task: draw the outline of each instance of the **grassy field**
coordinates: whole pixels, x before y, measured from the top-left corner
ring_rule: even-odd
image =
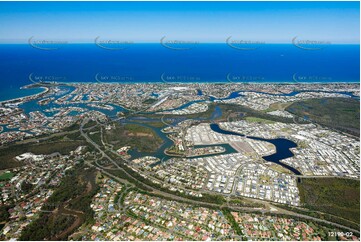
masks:
[[[160,122],[146,122],[138,121],[138,123],[143,123],[149,125],[153,127],[159,128],[163,128],[166,127],[166,123],[165,125],[164,123],[159,121]]]
[[[275,123],[275,121],[265,119],[256,117],[245,117],[245,121],[246,120],[249,122],[263,123],[270,124]]]
[[[286,110],[300,117],[307,118],[313,121],[326,126],[345,132],[355,135],[360,136],[360,101],[349,98],[323,98],[321,99],[312,99],[296,102],[286,108]]]
[[[336,178],[302,178],[301,183],[298,184],[300,192],[301,203],[308,209],[319,211],[331,214],[359,223],[360,219],[360,181]]]
[[[267,122],[271,122],[271,121],[275,122],[292,123],[293,123],[293,119],[292,118],[288,118],[271,115],[268,114],[264,112],[255,110],[241,105],[229,104],[219,104],[218,106],[221,108],[222,112],[222,116],[221,118],[225,119],[231,115],[236,113],[237,114],[242,113],[242,115],[244,119],[248,118],[252,118],[249,120],[267,120]]]
[[[115,124],[115,128],[108,130],[104,132],[105,139],[108,143],[113,145],[114,149],[118,149],[124,146],[131,146],[131,148],[137,148],[141,152],[153,152],[157,150],[163,141],[152,129],[136,124],[128,124],[124,125]]]
[[[0,174],[0,181],[9,180],[14,176],[14,173],[8,172],[3,172],[5,173]]]
[[[289,102],[285,103],[279,102],[281,103],[275,103],[271,104],[269,108],[266,110],[263,111],[265,112],[269,112],[278,110],[282,110],[282,111],[284,110],[294,102]]]

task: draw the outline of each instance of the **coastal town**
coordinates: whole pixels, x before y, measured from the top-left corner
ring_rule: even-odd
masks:
[[[301,241],[361,241],[360,112],[360,1],[239,0],[231,1],[212,0],[140,1],[135,0],[95,1],[88,0],[46,1],[0,0],[0,241]]]
[[[326,219],[315,216],[306,204],[301,180],[315,178],[334,178],[357,182],[360,178],[359,154],[360,146],[359,139],[351,133],[344,132],[305,117],[299,117],[293,109],[285,109],[291,104],[314,99],[350,100],[359,102],[359,84],[248,84],[226,83],[221,85],[208,83],[170,85],[166,83],[160,84],[69,83],[47,85],[41,94],[0,103],[0,149],[4,152],[0,177],[1,198],[0,207],[4,208],[5,219],[1,224],[1,239],[19,240],[30,234],[29,229],[45,217],[64,220],[69,228],[48,237],[54,239],[93,240],[325,240],[359,240],[359,235],[352,224],[337,222],[332,215]],[[54,204],[54,195],[58,196],[64,180],[72,172],[89,173],[85,191],[89,196],[82,193]],[[88,199],[84,205],[88,210],[70,209],[72,202],[84,197]],[[338,235],[334,237],[330,225],[337,227]],[[47,142],[52,145],[51,152],[47,154]],[[38,144],[46,147],[39,151]],[[4,156],[7,150],[11,151],[8,156]]]
[[[47,85],[45,91],[37,95],[6,101],[0,103],[0,126],[2,131],[0,135],[0,143],[4,144],[23,139],[53,133],[70,126],[80,119],[89,116],[96,118],[100,116],[116,116],[128,110],[132,112],[143,110],[151,113],[168,114],[176,116],[181,115],[194,114],[206,112],[211,103],[222,103],[242,105],[257,110],[265,110],[273,104],[278,103],[292,102],[312,98],[341,97],[349,98],[350,95],[359,96],[358,84],[334,84],[322,85],[312,84],[312,91],[308,91],[310,84],[285,84],[281,85],[271,84],[260,85],[254,84],[223,84],[221,89],[218,84],[180,84],[176,87],[168,84],[143,84],[85,83],[79,84],[75,83],[56,86]],[[289,113],[283,110],[271,114],[276,116],[291,117]],[[284,95],[285,92],[293,92],[296,85],[298,93],[291,95]],[[39,86],[41,84],[32,84],[26,88]]]

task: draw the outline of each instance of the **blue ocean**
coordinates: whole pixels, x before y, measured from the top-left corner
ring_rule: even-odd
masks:
[[[20,89],[20,87],[33,83],[28,78],[37,81],[80,82],[208,82],[338,82],[360,82],[360,45],[340,45],[334,44],[318,50],[307,50],[298,48],[291,44],[268,44],[253,50],[240,50],[232,48],[226,44],[199,44],[190,49],[178,50],[166,48],[159,44],[133,44],[127,48],[116,50],[110,50],[102,48],[94,44],[67,44],[58,49],[48,50],[37,49],[27,44],[1,44],[0,49],[0,101],[28,95],[40,92],[42,89]]]

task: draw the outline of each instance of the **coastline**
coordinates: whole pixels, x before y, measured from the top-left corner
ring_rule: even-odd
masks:
[[[173,82],[151,81],[124,82],[97,82],[91,81],[93,82],[67,82],[66,85],[75,87],[80,84],[96,84],[100,85],[115,84],[133,85],[152,84],[157,84],[168,85],[172,84],[183,85],[191,84],[189,85],[200,84],[204,84],[233,85],[249,84],[260,85],[338,85],[343,84],[356,85],[360,85],[360,82],[355,81],[351,81],[319,82],[296,82],[274,81],[242,82],[238,82],[218,81],[220,82],[212,81],[186,82]],[[37,86],[37,88],[45,89],[38,93],[10,99],[0,101],[0,105],[3,105],[9,103],[24,102],[24,99],[29,99],[29,100],[37,98],[42,95],[46,94],[50,89],[45,86]],[[19,88],[20,89],[29,89],[34,88],[35,83],[34,84],[26,85]],[[132,110],[125,107],[126,106],[120,106],[127,110]]]
[[[10,99],[2,101],[0,101],[0,105],[4,105],[10,103],[23,103],[23,102],[38,98],[39,97],[48,93],[50,89],[48,87],[40,86],[37,88],[45,89],[39,93],[28,95],[21,97]],[[27,85],[25,86],[18,88],[20,89],[29,89],[34,87]]]
[[[67,84],[102,84],[128,84],[126,85],[133,84],[187,84],[266,84],[270,85],[274,84],[281,85],[290,85],[309,84],[313,84],[317,85],[322,84],[360,84],[360,81],[317,81],[319,82],[314,81],[310,82],[294,81],[260,81],[238,82],[231,82],[226,80],[214,81],[191,81],[187,82],[183,81],[176,82],[175,80],[174,82],[170,81],[166,82],[159,80],[155,81],[137,81],[133,82],[129,81],[119,82],[100,82],[96,81],[84,82],[67,82]]]

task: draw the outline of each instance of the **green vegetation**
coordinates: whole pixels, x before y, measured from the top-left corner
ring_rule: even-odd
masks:
[[[64,140],[66,140],[66,139],[70,141],[81,140],[82,138],[80,134],[80,131],[76,132],[74,132],[70,133],[65,136],[64,135]]]
[[[151,187],[170,194],[173,194],[178,196],[196,201],[204,202],[214,204],[215,207],[209,207],[212,208],[218,207],[218,205],[224,205],[226,202],[225,197],[221,195],[216,195],[203,193],[202,196],[204,197],[196,197],[184,194],[177,191],[172,191],[159,185],[154,183],[148,179],[145,178],[138,173],[126,166],[122,160],[118,157],[117,157],[112,153],[105,152],[112,158],[113,158],[118,165],[128,173],[121,170],[112,168],[104,169],[109,173],[119,178],[127,180],[134,185],[135,185],[139,192],[140,191],[145,192],[150,195],[157,196],[162,198],[169,199],[169,198],[160,195],[156,193],[150,193],[154,190],[149,187]],[[238,206],[247,207],[263,207],[263,205],[255,202],[244,201]],[[202,206],[207,207],[204,203]],[[99,164],[93,164],[97,166]],[[176,198],[172,200],[177,200]]]
[[[279,207],[283,209],[295,212],[299,214],[302,214],[328,221],[343,225],[352,228],[356,230],[359,230],[359,223],[353,222],[346,219],[344,219],[340,217],[326,213],[312,210],[308,210],[308,209],[291,206],[286,205],[282,204],[273,204],[274,206]]]
[[[145,191],[152,191],[152,189],[148,188],[149,187],[143,185],[142,183],[128,175],[128,174],[121,170],[116,170],[110,169],[106,171],[113,175],[122,179],[123,179],[127,180],[139,188]]]
[[[5,172],[1,174],[0,177],[0,181],[10,180],[14,175],[14,173],[10,172]]]
[[[149,128],[136,124],[126,124],[124,127],[126,131],[128,131],[134,133],[142,133],[146,134],[150,132],[151,133],[149,129]]]
[[[104,139],[108,144],[113,145],[115,151],[121,147],[126,146],[131,146],[132,148],[136,148],[141,152],[155,152],[160,147],[163,142],[163,140],[157,135],[155,131],[150,128],[137,124],[131,124],[121,125],[115,122],[114,126],[116,126],[110,130],[105,130],[104,135]]]
[[[204,112],[200,113],[189,114],[183,115],[176,115],[177,118],[196,119],[211,119],[211,117],[213,113],[215,110],[216,104],[212,103],[208,105],[208,110]],[[175,115],[171,114],[146,114],[148,115],[143,115],[149,118],[155,118],[159,119],[163,116],[164,116],[164,120],[171,119],[175,117]]]
[[[120,167],[124,169],[127,173],[131,175],[133,177],[131,177],[121,170],[114,170],[110,169],[106,171],[120,178],[125,179],[129,181],[135,185],[137,187],[145,191],[151,192],[153,190],[142,184],[145,184],[149,186],[164,192],[186,198],[198,201],[216,204],[221,205],[225,203],[225,199],[224,196],[220,195],[203,194],[202,193],[203,197],[196,197],[184,194],[177,191],[172,191],[166,188],[163,188],[162,185],[154,183],[148,179],[145,178],[138,173],[128,167],[121,162],[117,162]]]
[[[87,134],[88,134],[89,138],[101,147],[103,146],[101,134],[101,128],[100,126],[95,128],[94,128],[90,130]]]
[[[165,150],[165,153],[170,156],[182,156],[186,153],[185,152],[178,149],[180,148],[176,145],[172,145],[172,146]]]
[[[177,117],[183,117],[189,119],[194,119],[192,118],[199,119],[212,119],[212,115],[215,111],[215,109],[217,105],[213,103],[212,103],[208,105],[208,110],[204,112],[200,113],[189,114],[185,115],[177,115]],[[168,116],[168,117],[172,118],[172,115]]]
[[[0,206],[0,222],[5,222],[3,221],[7,222],[9,220],[10,216],[9,212],[7,211],[15,206],[11,205],[2,205],[4,206]]]
[[[243,234],[242,230],[239,225],[235,220],[233,216],[229,210],[227,209],[222,209],[222,213],[224,214],[228,221],[231,225],[234,230],[238,235],[242,236]]]
[[[212,116],[214,113],[216,108],[220,108],[221,116],[215,120],[225,120],[231,114],[238,113],[242,113],[245,117],[247,116],[255,118],[259,118],[264,120],[278,122],[293,123],[293,118],[288,118],[270,115],[262,111],[258,111],[241,105],[233,104],[216,103],[212,103],[208,105],[208,109],[206,112],[184,115],[176,115],[180,118],[195,119],[204,119],[206,120],[213,119]],[[158,114],[146,115],[150,118],[154,117],[155,118],[161,116]],[[174,115],[163,115],[165,119],[174,117]]]
[[[97,122],[93,120],[89,120],[83,127],[84,129],[92,127],[98,124],[97,123]]]
[[[140,120],[138,121],[137,119],[137,123],[142,123],[153,127],[160,128],[166,127],[166,126],[163,122],[159,121],[160,122],[152,121],[151,122],[145,121]]]
[[[354,222],[359,223],[360,219],[360,181],[347,179],[335,178],[302,178],[300,183],[298,183],[301,202],[304,206],[306,208],[331,214],[347,219]]]
[[[278,102],[280,103],[275,103],[271,104],[267,110],[263,110],[263,112],[267,112],[265,113],[278,110],[282,110],[282,111],[293,103],[294,102],[288,102],[284,103],[282,102]]]
[[[69,226],[74,223],[75,219],[73,216],[59,215],[55,218],[48,213],[41,214],[41,219],[38,219],[30,224],[23,230],[21,235],[20,240],[36,240],[40,241],[43,240],[47,240],[54,237],[59,233],[65,230]]]
[[[17,144],[13,144],[0,148],[0,170],[22,166],[23,162],[18,161],[13,158],[17,156],[26,152],[31,152],[35,154],[50,154],[56,152],[63,154],[67,154],[71,151],[75,150],[79,146],[83,145],[87,145],[86,141],[82,139],[79,132],[76,133],[78,135],[72,134],[57,136],[47,139],[42,140],[38,142]]]
[[[261,208],[265,208],[265,205],[261,203],[255,202],[254,201],[243,198],[237,197],[239,198],[233,198],[228,201],[228,205],[236,207],[246,207]]]
[[[144,99],[143,104],[152,104],[156,102],[158,100],[153,98],[149,98],[145,100]]]
[[[360,134],[360,101],[349,98],[323,98],[321,99],[312,99],[296,102],[286,108],[287,111],[296,115],[303,118],[305,117],[317,123],[354,135],[359,136]]]
[[[78,130],[80,129],[80,126],[79,121],[75,123],[70,126],[63,129],[63,131],[70,131],[68,132]]]
[[[148,122],[147,124],[153,127],[159,128],[163,128],[167,126],[162,122]]]
[[[245,117],[245,121],[246,120],[249,122],[263,123],[270,124],[275,123],[275,121],[273,121],[261,118],[255,117]]]
[[[222,112],[222,118],[224,119],[235,113],[242,113],[244,119],[252,117],[251,120],[256,120],[255,118],[266,120],[267,120],[267,122],[275,121],[273,122],[293,123],[293,119],[291,118],[282,117],[268,114],[264,112],[255,110],[241,105],[231,104],[219,104],[218,106],[221,108]]]
[[[325,236],[324,239],[326,241],[330,241],[332,240],[329,234],[324,232],[331,232],[329,231],[336,232],[348,232],[348,230],[342,229],[339,228],[326,222],[321,221],[317,221],[317,226],[313,220],[312,220],[300,217],[289,214],[283,214],[279,217],[294,219],[303,222],[307,224],[315,230],[315,233],[320,233],[320,235]],[[274,216],[275,214],[268,212],[254,211],[253,214],[261,214],[264,216]],[[359,236],[359,233],[353,233],[357,236]],[[323,232],[320,230],[324,229],[325,231]],[[335,239],[336,238],[332,239],[335,240]]]
[[[72,169],[68,171],[62,181],[60,185],[49,198],[42,208],[43,211],[53,211],[57,208],[57,212],[41,212],[38,218],[35,220],[24,229],[19,240],[59,240],[64,239],[83,223],[93,223],[93,211],[90,207],[91,200],[98,190],[98,186],[95,182],[96,170],[87,168],[84,164],[79,164]]]
[[[125,192],[127,188],[125,185],[124,185],[120,191],[116,194],[114,201],[115,206],[119,209],[118,205],[119,203],[122,204],[124,203],[124,200],[127,193]]]
[[[33,188],[33,184],[32,184],[27,181],[23,181],[21,185],[21,190],[26,194],[28,194]]]

